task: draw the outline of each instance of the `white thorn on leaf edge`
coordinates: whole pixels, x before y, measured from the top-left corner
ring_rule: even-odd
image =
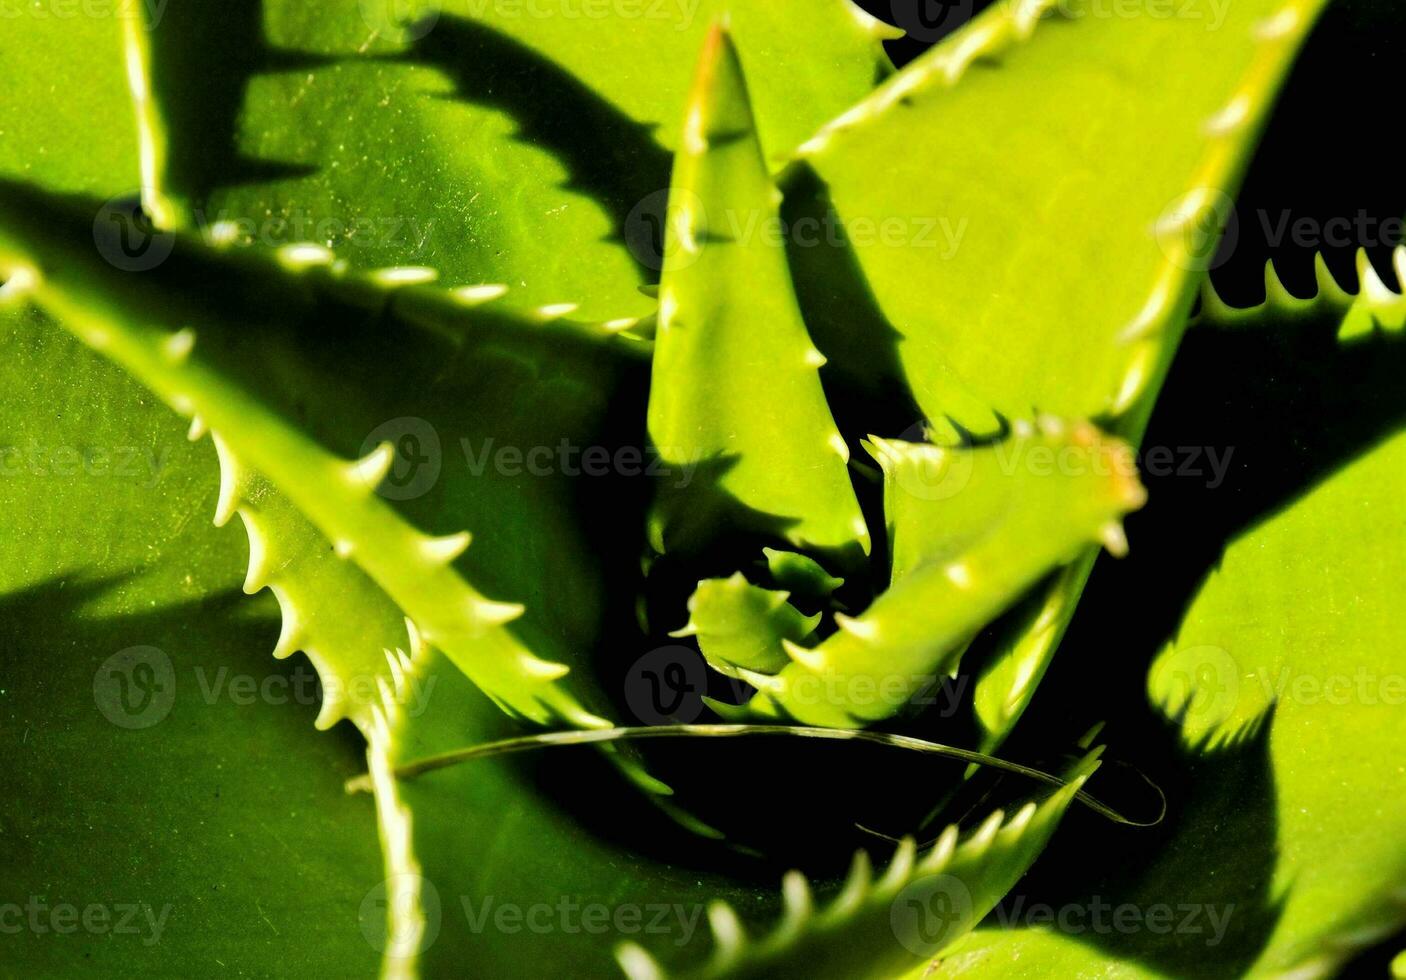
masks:
[[[1116,557],[1124,557],[1128,552],[1129,545],[1123,526],[1118,521],[1110,521],[1102,526],[1099,531],[1099,539],[1110,554]]]
[[[420,544],[421,553],[431,562],[437,564],[450,564],[465,552],[471,544],[472,537],[468,531],[455,534],[439,537],[423,539]]]
[[[791,660],[800,666],[813,672],[818,672],[823,670],[826,660],[825,656],[817,650],[806,648],[788,639],[782,638],[781,643],[784,651]]]
[[[10,269],[4,285],[0,287],[0,305],[6,305],[13,302],[20,302],[39,285],[40,279],[37,270],[30,266],[21,265]]]
[[[302,629],[295,605],[291,602],[280,602],[282,617],[282,622],[279,636],[272,653],[275,659],[285,659],[298,649],[303,640]]]
[[[1277,39],[1286,36],[1298,27],[1300,18],[1300,13],[1294,6],[1289,6],[1258,22],[1252,28],[1252,35],[1255,39],[1264,41]]]
[[[841,613],[836,613],[834,619],[836,626],[842,631],[864,641],[872,641],[878,638],[879,628],[876,623],[859,618],[853,618]]]
[[[415,266],[403,266],[378,269],[370,274],[372,279],[379,284],[387,286],[396,286],[419,285],[432,282],[438,278],[438,271],[429,267]]]
[[[946,568],[945,573],[950,582],[959,588],[968,588],[972,583],[970,571],[966,565],[959,563],[954,563]]]
[[[285,267],[296,270],[328,265],[334,261],[334,253],[326,247],[317,243],[305,242],[287,245],[278,249],[276,255],[278,259]],[[233,241],[238,230],[232,225],[227,231],[221,228],[219,242]]]
[[[244,593],[252,596],[268,584],[269,564],[267,545],[263,537],[251,522],[245,522],[249,543],[248,564],[243,589]]]
[[[876,889],[883,894],[890,894],[899,890],[910,875],[915,862],[917,850],[915,841],[910,837],[904,837],[895,851],[889,866]]]
[[[184,363],[189,357],[194,347],[196,338],[195,332],[191,328],[187,327],[174,332],[162,341],[161,346],[162,354],[168,363],[176,365]]]
[[[579,304],[565,302],[563,303],[550,304],[539,307],[535,312],[540,319],[547,320],[557,319],[569,315],[579,309]]]
[[[234,515],[238,508],[240,494],[238,485],[239,481],[238,462],[218,434],[212,432],[212,440],[216,449],[220,470],[220,482],[216,507],[213,522],[216,527],[223,527]]]
[[[536,678],[544,680],[556,680],[567,675],[570,671],[569,666],[562,663],[547,661],[531,655],[524,655],[520,658],[519,663],[524,673]]]
[[[716,901],[709,904],[707,911],[709,922],[715,941],[714,963],[717,968],[721,969],[734,962],[740,953],[743,945],[744,935],[742,926],[735,911],[726,902]]]
[[[808,918],[812,910],[812,899],[809,884],[804,874],[796,869],[786,872],[782,882],[782,893],[786,919],[790,922],[798,924]]]
[[[473,602],[470,612],[474,619],[480,623],[495,626],[502,625],[517,619],[525,613],[525,608],[521,603],[499,602],[483,599],[478,599]]]
[[[1242,127],[1250,119],[1251,103],[1249,96],[1242,93],[1234,98],[1224,107],[1205,122],[1204,131],[1208,136],[1217,137],[1228,135]]]
[[[381,443],[371,452],[360,460],[350,465],[347,470],[348,479],[355,486],[374,491],[381,483],[390,471],[395,459],[395,449],[392,443],[387,441]]]
[[[506,284],[481,284],[462,287],[453,290],[452,295],[463,304],[470,305],[477,305],[502,297],[510,290]]]
[[[617,946],[615,953],[617,961],[629,980],[663,980],[663,973],[657,961],[641,946],[632,942],[625,942]]]

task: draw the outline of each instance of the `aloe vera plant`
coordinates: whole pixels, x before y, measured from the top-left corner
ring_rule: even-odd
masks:
[[[218,7],[165,0],[76,11],[25,6],[0,32],[0,336],[0,528],[0,716],[9,757],[0,812],[0,963],[16,975],[682,976],[1321,976],[1387,957],[1406,922],[1406,677],[1395,641],[1406,456],[1400,383],[1406,302],[1363,253],[1353,283],[1317,259],[1315,295],[1297,298],[1269,268],[1262,303],[1228,303],[1209,281],[1237,219],[1234,202],[1283,86],[1328,0],[1094,4],[1000,0],[897,69],[883,47],[903,34],[845,0],[538,0],[528,3],[243,0]],[[1333,9],[1398,29],[1395,12],[1345,0]],[[1200,470],[1189,449],[1215,470],[1198,497],[1176,473]]]

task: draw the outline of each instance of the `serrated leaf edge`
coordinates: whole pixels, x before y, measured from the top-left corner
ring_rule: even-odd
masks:
[[[1406,294],[1394,290],[1382,280],[1363,248],[1355,254],[1359,286],[1355,294],[1342,286],[1333,275],[1321,253],[1314,255],[1316,291],[1311,297],[1295,297],[1283,284],[1273,263],[1267,263],[1265,269],[1266,297],[1261,303],[1237,308],[1224,301],[1208,279],[1203,285],[1201,309],[1191,326],[1234,327],[1261,326],[1269,315],[1291,319],[1300,319],[1326,312],[1342,315],[1339,340],[1348,340],[1376,329],[1398,332],[1406,327]],[[1392,252],[1392,265],[1399,284],[1406,284],[1406,246],[1397,246]]]
[[[912,837],[903,837],[883,874],[876,879],[869,853],[861,848],[854,853],[849,870],[837,895],[821,910],[814,905],[810,881],[798,869],[787,872],[781,883],[782,919],[767,933],[754,939],[748,937],[735,910],[724,900],[711,902],[707,913],[713,940],[713,955],[699,971],[672,975],[651,953],[635,942],[623,942],[616,947],[616,958],[628,980],[662,980],[685,977],[712,980],[785,956],[809,936],[840,931],[865,913],[881,912],[905,887],[927,876],[953,873],[964,866],[978,871],[984,859],[994,851],[1013,849],[1032,833],[1044,830],[1058,821],[1098,765],[1102,749],[1098,747],[1081,761],[1067,784],[1039,803],[1027,802],[1006,821],[1004,810],[992,811],[972,834],[962,841],[958,825],[950,825],[921,853]]]

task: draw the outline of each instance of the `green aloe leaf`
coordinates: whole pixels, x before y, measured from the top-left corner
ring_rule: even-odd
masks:
[[[1118,554],[1127,549],[1120,517],[1143,504],[1145,496],[1125,444],[1102,436],[1088,423],[1069,424],[1047,417],[1038,428],[1021,422],[1007,442],[982,448],[950,448],[871,438],[871,452],[884,468],[894,563],[894,583],[859,617],[835,615],[836,633],[811,650],[783,641],[792,662],[774,676],[744,675],[761,688],[751,706],[767,716],[788,716],[807,724],[848,727],[884,719],[954,670],[971,636],[1053,568],[1076,558],[1084,547],[1099,540]]]
[[[404,610],[428,641],[444,649],[510,711],[538,721],[560,716],[581,724],[601,724],[558,680],[570,668],[559,659],[590,648],[599,609],[585,599],[594,591],[584,580],[563,592],[580,598],[580,605],[553,604],[520,625],[531,637],[502,628],[523,615],[524,606],[553,576],[588,575],[584,547],[573,555],[558,536],[549,572],[532,578],[522,557],[535,551],[531,536],[568,525],[561,482],[517,473],[516,478],[478,479],[471,469],[405,504],[436,529],[425,533],[393,507],[395,495],[375,493],[396,462],[396,446],[373,438],[388,420],[409,419],[425,438],[489,432],[520,437],[516,450],[551,444],[564,435],[544,413],[515,430],[491,425],[491,418],[523,418],[514,406],[537,391],[559,392],[565,415],[589,427],[622,364],[612,350],[627,341],[611,329],[542,324],[480,308],[481,293],[406,290],[396,298],[402,327],[387,331],[380,316],[395,293],[396,277],[349,278],[324,251],[293,248],[280,256],[285,265],[311,261],[310,267],[289,271],[267,256],[214,249],[167,232],[163,239],[170,253],[159,267],[141,272],[121,269],[89,238],[94,202],[59,199],[10,185],[1,204],[12,274],[84,341],[119,361],[201,428],[211,427],[245,464],[267,477],[316,527],[342,559],[350,559]],[[489,600],[454,565],[469,546],[468,531],[444,526],[481,508],[479,554],[466,560],[483,589],[516,591],[518,600]],[[427,351],[439,347],[441,357],[473,351],[477,380],[466,373],[439,384]],[[271,553],[254,551],[246,589],[272,580]],[[295,330],[299,323],[339,323],[334,344]],[[340,385],[359,371],[366,379],[361,404],[349,401]],[[457,386],[468,384],[480,397],[470,406]],[[498,403],[483,396],[489,382],[499,385]],[[563,345],[577,356],[551,362]],[[299,428],[304,418],[313,423],[313,436]],[[307,381],[322,371],[321,388]]]
[[[1009,818],[994,812],[961,843],[954,827],[920,850],[911,840],[899,843],[883,873],[875,877],[868,852],[855,852],[846,872],[816,876],[729,854],[720,843],[685,837],[672,860],[658,860],[630,844],[659,837],[640,833],[637,815],[618,798],[600,799],[599,778],[612,778],[570,756],[531,767],[510,756],[481,759],[400,781],[393,778],[394,767],[504,736],[504,718],[455,670],[431,652],[416,658],[406,677],[440,677],[430,709],[417,715],[391,709],[386,727],[371,737],[371,765],[383,817],[397,917],[385,939],[388,972],[452,973],[468,960],[484,971],[541,972],[569,960],[574,976],[683,977],[885,977],[910,967],[965,931],[1029,865],[1096,764],[1092,756],[1069,773],[1069,783],[1040,802],[1024,805]],[[593,789],[570,806],[542,791],[534,773]],[[503,907],[536,915],[543,928],[494,924]],[[610,833],[592,833],[590,824],[608,813]],[[955,913],[937,921],[937,934],[923,916],[929,911]],[[586,914],[605,926],[584,927]]]
[[[672,183],[668,245],[659,295],[660,307],[649,409],[649,436],[667,461],[701,470],[686,484],[665,482],[650,531],[657,551],[692,550],[729,528],[781,536],[797,546],[837,552],[869,547],[869,534],[847,475],[849,450],[830,413],[817,371],[823,360],[812,344],[792,292],[783,241],[775,234],[780,196],[768,172],[738,54],[725,29],[712,33],[702,56]]]
[[[1389,571],[1403,546],[1400,507],[1406,451],[1394,381],[1401,364],[1400,296],[1364,274],[1362,293],[1351,296],[1318,263],[1321,287],[1311,299],[1293,298],[1270,271],[1266,303],[1236,310],[1208,292],[1189,353],[1197,356],[1169,381],[1168,426],[1222,425],[1244,459],[1226,493],[1255,501],[1272,492],[1279,505],[1241,529],[1197,586],[1184,615],[1142,679],[1155,722],[1172,726],[1188,784],[1164,838],[1134,869],[1118,867],[1120,849],[1102,862],[1079,850],[1073,879],[1046,904],[1087,910],[1082,930],[1029,926],[983,929],[944,960],[944,969],[961,976],[1106,976],[1129,977],[1333,975],[1356,952],[1406,925],[1401,897],[1406,875],[1399,842],[1406,831],[1398,762],[1406,734],[1400,704],[1406,693],[1392,639],[1399,602],[1398,578]],[[1197,906],[1203,919],[1200,930],[1092,930],[1087,917],[1094,894],[1110,909]],[[1205,398],[1207,377],[1253,379],[1246,390]],[[1257,425],[1267,408],[1284,424],[1283,434]],[[1226,921],[1215,934],[1204,919],[1209,908]],[[1108,697],[1134,697],[1133,690],[1110,690]],[[1325,454],[1343,463],[1325,467]]]
[[[144,141],[150,149],[145,200],[160,224],[236,222],[241,236],[268,245],[312,239],[335,248],[358,268],[413,264],[437,268],[446,278],[507,283],[524,306],[579,303],[586,315],[600,318],[647,312],[635,285],[658,279],[657,233],[691,64],[708,23],[724,11],[747,42],[777,156],[870,89],[880,72],[882,27],[843,0],[812,4],[682,0],[593,6],[567,0],[526,3],[394,3],[389,0],[337,0],[314,7],[288,0],[236,0],[215,10],[188,4],[161,4],[159,19],[131,23],[128,41]]]
[[[357,909],[382,875],[367,801],[346,796],[339,784],[365,764],[355,738],[309,735],[318,700],[317,676],[306,662],[274,663],[266,655],[278,631],[273,603],[238,596],[246,548],[240,532],[210,525],[219,482],[210,446],[187,443],[184,425],[140,386],[36,313],[0,310],[0,339],[11,354],[0,367],[0,594],[0,739],[11,762],[0,777],[0,845],[6,910],[5,970],[31,976],[124,975],[135,966],[152,975],[243,973],[371,974],[378,959],[359,925]]]
[[[0,129],[0,175],[32,181],[55,189],[107,194],[131,192],[139,178],[138,143],[126,87],[126,76],[120,55],[124,12],[135,9],[123,4],[96,5],[82,16],[45,16],[49,7],[35,4],[33,17],[8,7],[5,31],[0,36],[0,71],[8,80],[1,104],[6,122]],[[68,84],[68,80],[82,78],[83,85]]]
[[[809,599],[822,599],[829,596],[844,583],[844,579],[830,575],[815,559],[803,554],[769,548],[763,550],[769,574],[772,580],[782,588],[793,591]]]
[[[12,972],[284,975],[426,975],[881,978],[949,974],[1166,977],[1315,976],[1385,961],[1406,929],[1400,673],[1393,664],[1406,303],[1361,255],[1355,294],[1318,267],[1319,295],[1296,299],[1269,269],[1264,305],[1234,310],[1204,284],[1231,201],[1284,74],[1327,0],[1081,6],[1038,0],[999,2],[893,78],[879,41],[895,34],[845,0],[249,0],[96,4],[28,1],[0,11],[0,343],[0,731],[13,763],[0,778],[0,939]],[[1229,447],[1214,495],[1147,469],[1152,507],[1121,525],[1146,497],[1129,459],[1152,419],[1151,446]],[[1152,925],[1163,904],[1200,910],[1200,931]],[[1161,818],[1124,818],[1127,788],[1166,801]],[[85,913],[132,907],[136,929],[94,928]],[[1076,930],[1060,915],[1101,906],[1115,926]],[[1118,760],[1089,796],[1105,730]],[[906,711],[941,682],[953,710]],[[1099,544],[1128,560],[1101,564],[1075,617]],[[621,725],[702,718],[708,707],[735,724]],[[58,904],[73,904],[79,929],[58,929]],[[1051,902],[1044,925],[1019,910]]]
[[[301,650],[316,667],[324,690],[317,727],[326,728],[346,716],[365,732],[380,697],[380,684],[394,677],[401,659],[412,644],[412,636],[401,608],[359,566],[338,556],[328,538],[267,480],[245,467],[223,441],[215,436],[222,477],[214,523],[223,524],[237,512],[249,536],[250,561],[243,590],[254,593],[267,586],[279,603],[282,625],[272,655],[281,659]]]
[[[739,572],[727,579],[708,579],[701,581],[688,603],[689,621],[683,628],[671,634],[676,637],[696,636],[702,653],[710,665],[721,672],[735,674],[735,668],[772,673],[780,671],[790,661],[781,642],[801,642],[811,634],[820,620],[820,613],[807,617],[789,603],[789,593],[770,590],[752,584]]]
[[[982,732],[980,746],[986,752],[994,752],[1010,733],[1035,694],[1065,633],[1079,597],[1100,553],[1092,550],[1055,573],[1049,581],[1037,588],[992,627],[989,636],[974,640],[990,651],[982,660],[973,689],[973,712]]]
[[[1069,423],[1046,415],[1033,423],[1016,422],[1011,437],[986,448],[950,448],[871,437],[871,453],[881,465],[885,479],[884,503],[892,561],[894,583],[927,566],[957,563],[995,534],[1004,534],[1013,516],[1029,513],[1031,524],[1046,519],[1052,527],[1063,521],[1098,537],[1116,555],[1127,551],[1118,509],[1107,509],[1109,499],[1135,509],[1145,498],[1137,484],[1136,466],[1128,447],[1099,433],[1089,422]],[[1089,522],[1099,515],[1105,519],[1101,528]]]
[[[1136,2],[1117,17],[1074,15],[1048,0],[1000,3],[905,69],[803,146],[800,156],[826,183],[843,219],[967,220],[960,241],[948,251],[891,236],[854,251],[881,310],[902,336],[896,352],[919,404],[936,425],[948,418],[978,434],[998,431],[996,417],[1023,418],[1037,410],[1073,418],[1122,417],[1162,376],[1259,130],[1288,65],[1324,3],[1319,0],[1261,0],[1224,6],[1220,21],[1155,15],[1151,0]],[[1111,254],[1119,257],[1119,275],[1111,282],[1084,272]],[[926,134],[920,152],[910,152],[913,131]],[[1029,230],[1029,210],[1040,214],[1040,230]]]
[[[852,323],[815,327],[820,343],[844,330],[852,363],[900,371],[939,441],[951,442],[960,431],[994,434],[1006,420],[1041,412],[1103,421],[1136,444],[1205,272],[1210,267],[1248,156],[1287,68],[1323,6],[1321,0],[1267,0],[1197,8],[1197,16],[1163,16],[1154,1],[1134,3],[1115,16],[1091,16],[1045,0],[1013,0],[993,8],[920,58],[802,147],[801,162],[819,177],[842,221],[891,229],[851,248],[878,312],[866,344],[854,344]],[[974,698],[986,748],[1000,744],[1028,703],[1058,644],[1094,561],[1092,553],[1054,579],[987,640]],[[1116,255],[1120,272],[1112,279],[1086,273]],[[921,152],[912,152],[912,132],[925,133]]]

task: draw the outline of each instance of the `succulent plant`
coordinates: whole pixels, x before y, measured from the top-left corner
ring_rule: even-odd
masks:
[[[0,436],[5,777],[0,931],[15,974],[507,976],[1318,976],[1406,927],[1406,677],[1395,641],[1406,456],[1400,386],[1406,303],[1363,254],[1350,289],[1319,260],[1317,295],[1298,299],[1269,271],[1264,302],[1233,307],[1208,280],[1253,151],[1326,0],[1090,4],[1002,0],[897,70],[882,46],[902,34],[844,0],[453,0],[439,7],[366,0],[59,5],[17,7],[0,37],[0,319],[6,344]],[[1193,452],[1215,468],[1216,511],[1151,478],[1151,505],[1140,475]]]

